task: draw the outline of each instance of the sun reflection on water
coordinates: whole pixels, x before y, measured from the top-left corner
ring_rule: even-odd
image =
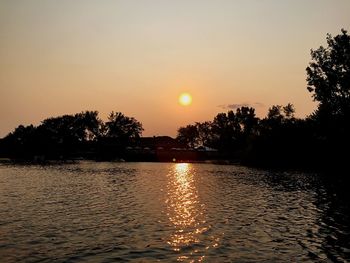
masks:
[[[204,205],[199,202],[197,188],[196,190],[195,182],[196,174],[194,169],[191,164],[185,163],[179,163],[174,165],[168,175],[168,182],[167,191],[168,197],[166,201],[168,212],[168,218],[175,229],[169,239],[168,244],[172,246],[175,251],[181,251],[182,248],[191,246],[200,243],[200,235],[208,230],[205,219],[204,210]],[[199,255],[197,250],[193,250],[190,254],[198,253],[198,261],[204,260],[204,256]],[[188,258],[185,254],[178,257],[179,261],[187,260]]]

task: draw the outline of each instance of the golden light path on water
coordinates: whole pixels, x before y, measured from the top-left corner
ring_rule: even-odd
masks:
[[[200,203],[198,196],[198,192],[196,188],[195,181],[197,175],[193,165],[186,163],[179,163],[174,165],[173,169],[169,172],[168,177],[167,191],[168,197],[166,200],[167,209],[168,211],[167,215],[175,230],[169,238],[168,244],[172,246],[174,250],[181,252],[181,249],[190,247],[198,244],[198,249],[194,248],[189,254],[189,256],[180,253],[178,259],[180,261],[187,260],[194,257],[198,260],[195,261],[202,261],[204,257],[203,249],[199,249],[201,242],[201,237],[210,227],[207,223],[205,217],[205,205]],[[212,247],[217,247],[217,240],[212,240],[215,241]],[[209,249],[209,246],[204,248],[205,250]]]
[[[193,164],[98,162],[83,161],[72,164],[31,165],[0,163],[0,262],[125,262],[178,262],[350,262],[349,204],[344,197],[348,190],[332,184],[318,174],[281,171],[277,172],[232,165]]]

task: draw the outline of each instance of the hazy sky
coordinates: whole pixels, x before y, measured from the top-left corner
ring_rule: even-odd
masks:
[[[249,0],[200,0],[196,1],[186,0],[134,0],[117,1],[97,0],[93,1],[83,0],[0,0],[0,138],[20,124],[39,124],[44,118],[88,110],[98,110],[103,120],[111,110],[120,111],[142,122],[145,129],[144,135],[175,135],[178,127],[197,121],[211,120],[218,112],[228,111],[224,105],[250,104],[256,108],[258,116],[265,116],[268,107],[274,104],[294,103],[298,116],[304,116],[314,111],[315,105],[306,89],[305,69],[310,60],[310,49],[325,44],[326,33],[339,34],[341,28],[350,29],[350,0],[327,0]],[[184,108],[178,104],[177,97],[183,90],[193,94],[193,104]]]

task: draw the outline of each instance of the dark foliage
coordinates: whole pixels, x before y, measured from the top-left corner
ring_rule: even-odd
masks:
[[[306,119],[299,119],[294,117],[295,110],[293,105],[289,103],[285,106],[275,105],[270,108],[265,118],[259,119],[255,117],[254,109],[245,107],[238,108],[236,112],[219,113],[212,122],[206,122],[205,129],[205,141],[200,135],[201,123],[180,128],[178,132],[178,138],[185,142],[190,146],[199,145],[214,147],[224,154],[225,158],[238,159],[244,163],[272,167],[317,168],[321,169],[330,167],[342,169],[346,166],[347,152],[350,146],[349,134],[350,114],[350,37],[344,29],[341,34],[334,37],[327,35],[327,47],[321,47],[316,50],[311,50],[311,64],[306,68],[308,88],[315,101],[319,102],[317,110]]]
[[[100,134],[97,146],[98,146],[96,159],[101,160],[109,160],[117,158],[122,158],[126,155],[125,151],[126,147],[130,145],[135,144],[140,137],[143,131],[142,124],[134,118],[125,116],[122,112],[114,112],[112,111],[108,117],[108,121],[102,125],[103,128]]]
[[[128,117],[119,112],[111,112],[106,123],[100,120],[96,111],[88,111],[72,115],[66,115],[44,120],[37,128],[32,125],[25,127],[21,125],[0,141],[0,156],[28,159],[39,158],[67,159],[76,156],[106,160],[132,155],[135,161],[140,156],[146,156],[150,160],[157,160],[155,156],[161,153],[168,159],[172,159],[174,154],[173,149],[189,156],[197,156],[201,153],[201,160],[211,155],[202,152],[218,152],[210,156],[239,161],[248,164],[272,167],[316,168],[337,167],[341,168],[346,166],[347,158],[347,152],[350,146],[349,134],[350,112],[350,37],[344,29],[340,34],[334,37],[327,35],[327,47],[320,47],[315,50],[311,50],[311,61],[306,70],[307,74],[307,88],[318,103],[316,111],[305,119],[294,118],[295,108],[291,103],[284,106],[274,105],[269,108],[266,118],[260,119],[256,117],[254,108],[244,106],[224,113],[220,113],[211,121],[191,124],[178,129],[177,141],[170,141],[173,146],[168,149],[156,142],[160,138],[149,138],[151,145],[146,144],[146,140],[140,144],[140,136],[143,130],[142,124],[132,117]],[[201,149],[195,153],[194,148]],[[127,147],[132,150],[127,152]]]
[[[339,165],[346,163],[346,154],[350,145],[349,133],[350,135],[350,38],[346,30],[342,29],[340,34],[334,37],[329,34],[327,36],[327,47],[322,46],[315,50],[311,50],[311,56],[312,60],[309,66],[306,70],[307,74],[308,89],[312,94],[315,101],[319,102],[317,110],[309,118],[314,122],[315,134],[317,137],[317,142],[320,149],[319,153],[321,162],[328,162],[335,163]]]
[[[0,154],[5,157],[19,159],[43,161],[47,159],[64,159],[81,157],[90,158],[96,158],[98,153],[102,153],[101,158],[113,159],[134,139],[139,138],[143,129],[141,124],[133,118],[127,117],[120,113],[114,113],[113,111],[109,117],[109,121],[105,123],[99,118],[97,111],[86,111],[73,115],[66,115],[45,119],[37,128],[32,125],[25,127],[21,125],[0,141]],[[109,145],[115,146],[112,151]]]

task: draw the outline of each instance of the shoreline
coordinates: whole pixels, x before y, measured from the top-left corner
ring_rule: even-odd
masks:
[[[181,163],[201,164],[222,165],[227,165],[242,166],[250,168],[257,169],[280,171],[295,171],[311,173],[317,173],[328,172],[328,170],[323,169],[319,167],[304,167],[293,165],[286,166],[270,165],[256,165],[247,163],[237,160],[222,159],[210,160],[178,160],[174,161],[164,160],[124,160],[123,158],[119,158],[111,160],[106,160],[86,159],[82,158],[72,159],[61,159],[63,160],[51,159],[42,161],[38,161],[22,159],[0,158],[0,164],[4,164],[35,165],[59,165],[76,164],[82,162],[94,162],[99,163],[103,162],[112,163],[174,163],[172,164]]]

